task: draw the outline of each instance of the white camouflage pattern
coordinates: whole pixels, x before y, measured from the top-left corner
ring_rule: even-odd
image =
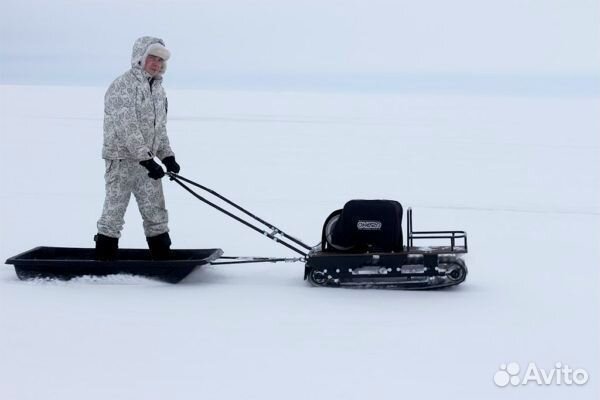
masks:
[[[149,81],[150,75],[143,70],[147,47],[154,43],[165,44],[161,39],[146,36],[136,40],[132,51],[131,69],[116,79],[110,86],[105,94],[104,137],[102,156],[106,161],[105,184],[106,195],[102,215],[97,224],[98,233],[111,237],[119,238],[124,224],[124,217],[132,192],[135,196],[143,221],[145,236],[151,237],[168,232],[168,218],[161,181],[149,178],[147,169],[139,165],[139,161],[150,159],[154,154],[161,160],[168,156],[174,156],[169,144],[166,129],[168,103],[165,92],[162,86],[162,75],[165,71],[166,63],[159,75],[154,78],[151,89]]]
[[[153,80],[152,91],[149,82],[150,75],[144,71],[142,65],[147,47],[154,43],[164,44],[161,39],[150,37],[142,37],[135,41],[132,54],[131,69],[116,79],[110,86],[105,95],[104,130],[104,142],[102,152],[102,159],[132,159],[140,161],[150,159],[149,152],[155,155],[160,159],[174,155],[170,147],[166,129],[168,103],[165,92],[162,86],[162,72]]]
[[[132,192],[136,200],[143,220],[144,233],[146,237],[153,237],[169,231],[168,226],[168,218],[161,181],[152,179],[147,176],[148,171],[135,160],[106,160],[105,183],[106,195],[102,215],[97,224],[98,233],[111,237],[119,238],[124,224],[124,217]]]

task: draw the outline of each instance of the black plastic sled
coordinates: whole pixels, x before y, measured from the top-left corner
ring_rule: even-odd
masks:
[[[152,260],[148,249],[119,249],[118,260],[112,261],[95,261],[95,248],[41,247],[37,247],[6,260],[6,264],[12,264],[19,279],[23,280],[40,279],[51,279],[68,280],[79,277],[88,276],[105,276],[121,274],[140,276],[170,283],[178,283],[191,273],[196,267],[204,265],[219,258],[223,253],[221,249],[183,249],[171,250],[169,260]]]

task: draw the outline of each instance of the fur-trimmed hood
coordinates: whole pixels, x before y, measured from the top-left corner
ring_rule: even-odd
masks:
[[[132,68],[140,70],[143,72],[143,66],[150,49],[155,49],[159,47],[161,51],[161,55],[164,60],[162,69],[159,74],[159,78],[165,73],[167,65],[167,61],[171,53],[166,48],[163,39],[148,36],[144,36],[137,39],[134,44],[132,51],[131,64]]]

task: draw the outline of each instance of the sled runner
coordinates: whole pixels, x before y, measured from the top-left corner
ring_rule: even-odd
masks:
[[[170,283],[177,283],[187,276],[198,266],[207,264],[221,256],[223,252],[218,249],[171,250],[169,260],[151,260],[148,249],[119,249],[118,260],[112,261],[95,261],[95,249],[91,248],[41,247],[37,247],[8,259],[5,263],[14,265],[17,275],[21,280],[38,279],[52,279],[69,280],[73,278],[85,276],[106,276],[120,274],[127,274],[151,278]]]

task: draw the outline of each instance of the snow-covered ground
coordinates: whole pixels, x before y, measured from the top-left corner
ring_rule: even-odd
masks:
[[[600,309],[599,304],[600,218],[600,97],[487,96],[177,91],[168,89],[170,104],[169,136],[182,168],[181,174],[214,189],[311,244],[318,243],[323,218],[352,198],[393,198],[414,209],[415,229],[464,229],[469,233],[468,280],[452,290],[422,292],[312,288],[302,280],[303,264],[211,266],[196,270],[183,284],[170,285],[133,277],[85,279],[69,282],[20,282],[9,265],[0,270],[0,397],[4,399],[364,399],[436,398],[463,399],[597,399],[600,394]],[[100,158],[103,88],[0,86],[1,154],[0,260],[38,245],[90,247],[103,199],[103,163]],[[227,255],[296,256],[191,197],[174,183],[164,181],[175,248],[223,248]],[[552,385],[498,388],[492,380],[500,365],[511,362],[552,370],[557,362],[588,371],[590,379],[585,386]],[[121,247],[145,247],[140,216],[132,199]]]

